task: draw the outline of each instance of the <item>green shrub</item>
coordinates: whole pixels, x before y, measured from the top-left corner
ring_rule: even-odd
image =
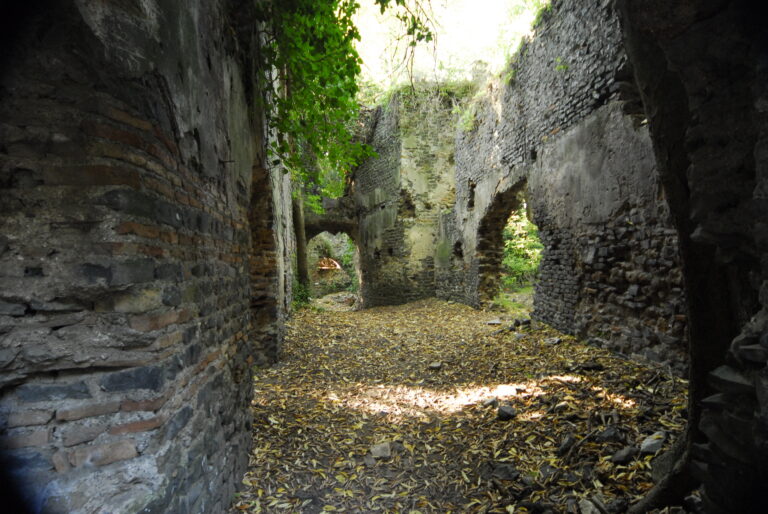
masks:
[[[294,280],[293,287],[293,296],[292,305],[294,310],[298,310],[310,306],[311,296],[309,289],[298,281],[299,280]]]
[[[502,264],[502,282],[506,289],[515,289],[528,285],[537,278],[543,246],[539,240],[537,227],[529,221],[524,207],[512,213],[504,229],[503,236],[504,246]]]
[[[351,284],[347,287],[347,291],[355,293],[359,290],[359,281],[356,268],[355,267],[354,258],[356,251],[356,246],[354,242],[351,238],[347,238],[347,245],[344,252],[341,256],[340,263],[343,269],[347,272],[351,279]]]

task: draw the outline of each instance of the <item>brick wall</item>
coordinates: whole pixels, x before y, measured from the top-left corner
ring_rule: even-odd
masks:
[[[477,108],[476,127],[458,133],[456,144],[456,202],[453,210],[443,215],[438,248],[462,245],[463,260],[442,260],[437,269],[437,295],[479,306],[494,296],[501,259],[501,233],[503,222],[519,204],[518,193],[525,195],[545,247],[536,290],[534,316],[564,331],[577,334],[603,346],[671,364],[681,372],[686,365],[685,305],[676,232],[662,188],[647,128],[624,49],[617,15],[610,4],[590,2],[556,2],[530,41],[524,42],[501,81],[489,86],[486,97]],[[664,274],[665,280],[654,280],[654,274]]]
[[[247,464],[251,435],[249,409],[253,365],[275,358],[281,334],[275,325],[285,307],[284,257],[290,242],[281,227],[290,215],[281,211],[284,181],[261,166],[261,125],[246,99],[247,77],[236,47],[254,42],[231,29],[223,2],[170,2],[150,10],[145,4],[68,2],[20,21],[28,27],[12,42],[14,58],[5,65],[0,84],[0,341],[2,442],[10,476],[17,480],[34,512],[88,512],[104,509],[114,512],[223,512]]]
[[[389,104],[378,111],[373,125],[371,142],[379,156],[368,160],[355,171],[355,198],[358,219],[362,276],[361,293],[364,305],[369,306],[401,303],[435,296],[435,249],[441,212],[450,208],[455,198],[453,158],[454,152],[452,93],[443,91],[439,93],[431,86],[420,84],[415,92],[405,91],[395,95]]]

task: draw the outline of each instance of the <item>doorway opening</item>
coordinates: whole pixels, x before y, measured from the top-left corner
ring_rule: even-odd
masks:
[[[309,241],[307,247],[309,266],[310,290],[310,296],[316,300],[339,304],[353,307],[359,305],[358,296],[360,285],[360,273],[359,252],[355,242],[345,231],[335,234],[326,231],[318,234]]]
[[[493,308],[499,308],[517,315],[528,315],[533,308],[534,285],[538,279],[542,256],[543,246],[539,237],[538,227],[531,221],[530,209],[524,198],[522,204],[511,212],[502,231],[502,251],[501,264],[499,272],[499,289],[492,301]]]

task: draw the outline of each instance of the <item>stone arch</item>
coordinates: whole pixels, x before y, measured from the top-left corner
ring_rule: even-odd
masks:
[[[527,181],[523,179],[511,185],[505,190],[494,195],[491,203],[479,223],[477,238],[478,296],[481,305],[492,301],[499,289],[499,283],[503,254],[503,230],[512,212],[520,208],[525,200]]]
[[[323,231],[308,239],[307,245],[308,249],[309,271],[312,295],[316,297],[324,296],[328,294],[344,292],[356,292],[359,288],[361,277],[359,246],[347,231]],[[344,263],[349,256],[350,246],[342,246],[351,244],[353,248],[351,256],[351,266]],[[318,268],[320,264],[324,266],[330,263],[332,267]],[[322,260],[328,257],[332,262]]]

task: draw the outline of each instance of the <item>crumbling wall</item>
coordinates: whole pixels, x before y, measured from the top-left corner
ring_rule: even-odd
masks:
[[[243,55],[257,44],[257,33],[231,24],[227,2],[71,2],[51,2],[46,9],[22,9],[2,22],[20,29],[6,32],[0,80],[0,402],[4,466],[34,512],[224,512],[247,465],[251,436],[250,405],[252,365],[275,357],[281,336],[278,323],[286,306],[285,255],[290,249],[290,210],[283,211],[287,185],[281,174],[270,174],[263,164],[262,127],[251,107],[253,77]]]
[[[749,2],[643,2],[620,0],[626,41],[648,117],[662,181],[679,231],[690,322],[690,354],[689,421],[682,456],[694,461],[679,467],[672,484],[694,487],[684,473],[690,469],[703,484],[703,510],[715,513],[764,511],[768,455],[768,273],[767,188],[768,150],[768,79],[765,66],[768,44],[763,24],[764,8]]]
[[[435,247],[440,211],[450,208],[454,200],[453,165],[454,142],[452,132],[445,129],[453,125],[452,100],[449,93],[426,92],[418,90],[414,92],[404,92],[394,96],[389,105],[379,110],[373,132],[372,144],[379,156],[368,160],[355,172],[354,193],[358,209],[362,279],[361,294],[364,305],[369,306],[400,303],[433,296],[435,291],[434,272]]]
[[[607,347],[671,363],[680,369],[685,361],[685,304],[676,235],[660,185],[647,127],[642,123],[637,92],[632,84],[617,16],[608,2],[556,2],[533,38],[523,45],[500,84],[492,84],[477,111],[474,130],[458,133],[456,148],[456,207],[441,219],[438,248],[462,247],[462,258],[443,259],[436,272],[438,296],[478,305],[493,298],[501,257],[499,243],[504,221],[525,195],[545,246],[536,292],[534,316],[566,332],[577,333]]]

